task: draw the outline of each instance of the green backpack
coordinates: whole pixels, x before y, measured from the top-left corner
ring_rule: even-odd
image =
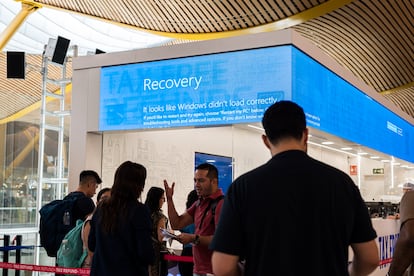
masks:
[[[57,253],[57,265],[63,267],[73,268],[77,268],[81,267],[88,253],[86,248],[83,248],[82,231],[84,222],[81,220],[77,220],[76,225],[73,229],[68,232],[63,239],[61,244]]]

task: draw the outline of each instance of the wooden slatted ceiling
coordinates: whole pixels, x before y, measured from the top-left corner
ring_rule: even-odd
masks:
[[[401,0],[391,1],[375,1],[375,6],[372,1],[363,0],[354,2],[329,14],[301,24],[293,28],[310,40],[365,82],[379,92],[401,86],[414,80],[414,24],[412,19],[414,12],[414,2]]]
[[[403,89],[395,93],[388,94],[384,94],[385,99],[386,98],[401,108],[404,112],[413,117],[414,117],[414,89],[413,87],[411,88]]]
[[[275,1],[263,0],[246,1],[230,0],[225,1],[205,0],[183,0],[171,1],[149,0],[125,0],[121,1],[109,0],[103,0],[99,1],[93,0],[38,0],[37,2],[42,4],[61,8],[71,11],[90,15],[120,23],[156,31],[176,33],[202,33],[217,32],[235,30],[252,27],[280,20],[311,8],[328,1],[326,0],[299,0],[295,1],[287,0],[279,0]]]
[[[26,55],[26,63],[30,65],[26,67],[26,74],[25,79],[6,79],[7,74],[6,70],[7,66],[6,61],[6,52],[0,52],[0,77],[1,81],[0,90],[0,120],[25,108],[40,101],[42,88],[42,77],[40,73],[35,67],[41,68],[42,57],[39,55]],[[54,79],[58,79],[60,76],[60,67],[50,65],[48,77]],[[56,91],[59,87],[48,83],[47,89],[50,91]],[[67,67],[67,78],[71,77],[71,62],[68,62]]]

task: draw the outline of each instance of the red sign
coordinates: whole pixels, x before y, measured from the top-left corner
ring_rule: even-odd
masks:
[[[358,171],[358,169],[357,165],[350,165],[350,175],[357,175]]]

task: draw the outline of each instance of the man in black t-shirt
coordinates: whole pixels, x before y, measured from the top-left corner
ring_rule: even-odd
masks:
[[[308,131],[304,112],[301,107],[291,101],[278,101],[267,109],[262,120],[265,133],[262,138],[264,143],[273,156],[267,163],[237,178],[228,189],[217,228],[210,248],[214,250],[212,260],[214,276],[231,275],[241,275],[240,260],[245,260],[244,272],[246,276],[303,275],[334,276],[349,275],[367,275],[376,269],[379,263],[378,249],[375,241],[376,233],[372,226],[368,211],[357,187],[349,176],[337,169],[307,156],[307,145]],[[348,251],[350,245],[354,254],[352,263],[348,266]]]

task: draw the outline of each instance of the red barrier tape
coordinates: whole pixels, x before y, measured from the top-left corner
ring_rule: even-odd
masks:
[[[387,264],[391,263],[392,259],[393,258],[389,258],[387,259],[381,260],[379,265],[381,265],[379,266]]]
[[[191,256],[180,256],[167,254],[165,255],[164,256],[164,260],[170,261],[187,262],[193,262],[193,257]]]
[[[42,272],[49,272],[61,274],[82,275],[89,275],[90,273],[90,269],[84,268],[69,268],[50,266],[42,266],[38,265],[26,264],[8,263],[0,262],[0,268],[19,270],[33,271]]]
[[[61,274],[82,275],[90,275],[90,269],[84,268],[69,268],[50,266],[45,266],[26,264],[8,263],[0,262],[0,268],[19,270],[33,271],[42,272],[49,272]],[[181,256],[166,254],[163,258],[168,261],[189,262],[193,262],[193,257],[189,256]],[[392,258],[381,260],[379,265],[384,265],[392,262]]]

